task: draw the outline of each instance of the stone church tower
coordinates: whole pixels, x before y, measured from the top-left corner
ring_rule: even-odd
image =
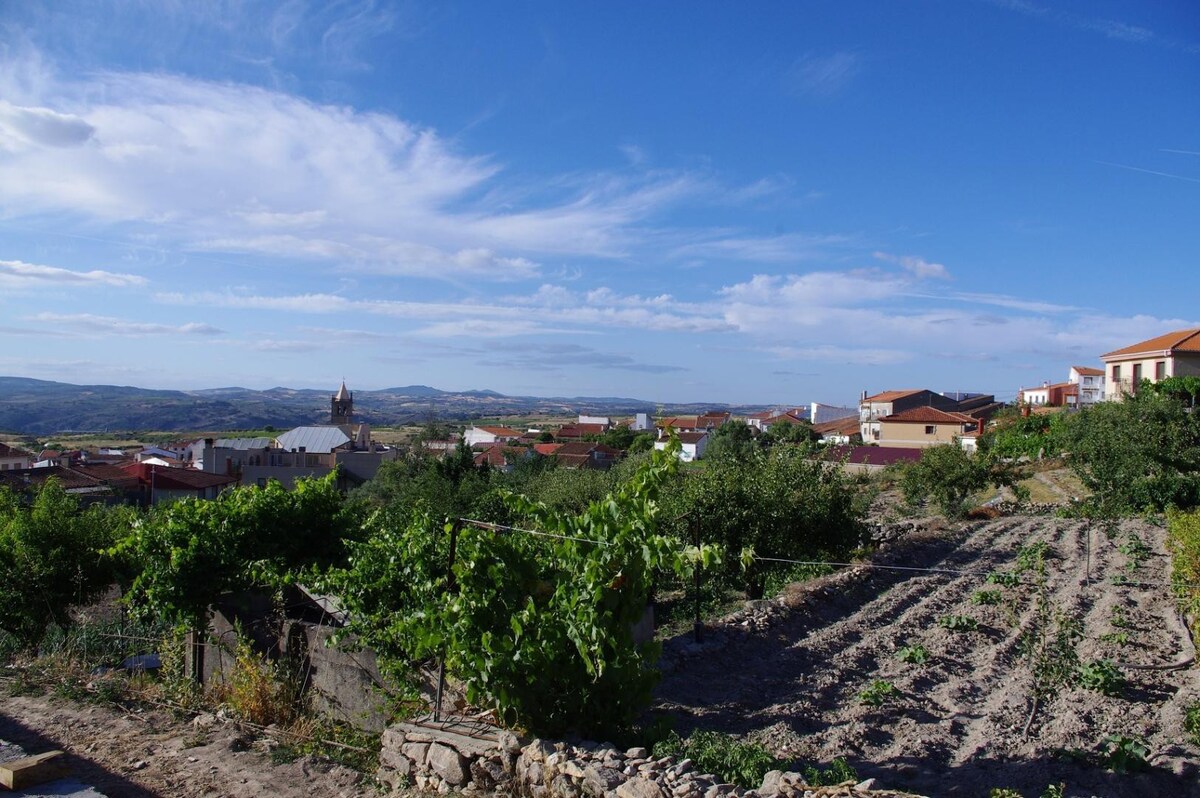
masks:
[[[331,397],[331,407],[329,425],[348,425],[352,423],[353,409],[353,394],[349,392],[343,380],[339,391]]]

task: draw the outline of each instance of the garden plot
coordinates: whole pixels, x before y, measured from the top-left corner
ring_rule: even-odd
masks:
[[[1196,780],[1198,753],[1184,729],[1185,708],[1200,701],[1200,674],[1193,668],[1194,648],[1171,598],[1164,528],[1135,520],[1122,524],[1113,537],[1083,521],[1028,517],[974,523],[961,532],[919,536],[883,552],[875,561],[964,572],[893,572],[856,567],[800,588],[786,598],[787,610],[768,626],[751,622],[716,631],[719,641],[672,662],[658,692],[658,709],[672,715],[681,734],[698,727],[748,735],[782,755],[820,762],[844,755],[863,777],[876,776],[886,785],[929,795],[985,796],[992,787],[1010,787],[1035,797],[1051,783],[1065,782],[1068,796],[1200,796]],[[1138,767],[1144,739],[1149,770],[1122,774]]]

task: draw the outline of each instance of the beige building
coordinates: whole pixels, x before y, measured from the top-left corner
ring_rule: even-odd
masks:
[[[971,438],[972,444],[979,427],[979,421],[962,413],[945,411],[930,407],[918,407],[878,419],[880,447],[921,448],[947,444],[961,445],[964,437]]]
[[[1173,376],[1200,376],[1200,328],[1169,333],[1104,354],[1100,358],[1105,364],[1105,398],[1118,400],[1127,394],[1134,394],[1143,380],[1154,382]]]

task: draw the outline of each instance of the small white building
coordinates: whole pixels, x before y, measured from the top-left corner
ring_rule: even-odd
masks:
[[[681,432],[677,434],[682,446],[678,456],[681,462],[691,462],[702,459],[708,443],[708,432]],[[669,443],[669,439],[663,438],[655,442],[655,450],[664,450]]]
[[[521,437],[521,432],[506,427],[494,426],[472,426],[464,432],[464,441],[469,448],[479,444],[490,444],[508,442]]]
[[[580,414],[578,417],[578,424],[598,424],[603,426],[607,429],[611,427],[613,423],[610,417],[604,416],[596,416]]]
[[[1068,382],[1078,386],[1077,395],[1078,406],[1082,407],[1105,401],[1105,374],[1103,369],[1080,366],[1072,366],[1069,371]]]

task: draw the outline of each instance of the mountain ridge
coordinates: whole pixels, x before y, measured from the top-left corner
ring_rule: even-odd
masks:
[[[24,377],[0,376],[0,430],[26,435],[112,431],[179,431],[283,428],[323,422],[328,416],[328,401],[335,391],[278,386],[263,390],[229,386],[207,389],[181,390],[93,384],[79,385]],[[638,412],[654,413],[657,408],[681,414],[717,408],[730,410],[757,409],[713,403],[659,403],[626,397],[551,397],[509,396],[490,390],[446,391],[421,384],[355,392],[355,419],[381,427],[434,420],[459,421],[481,416],[592,413],[607,415],[631,415]]]

